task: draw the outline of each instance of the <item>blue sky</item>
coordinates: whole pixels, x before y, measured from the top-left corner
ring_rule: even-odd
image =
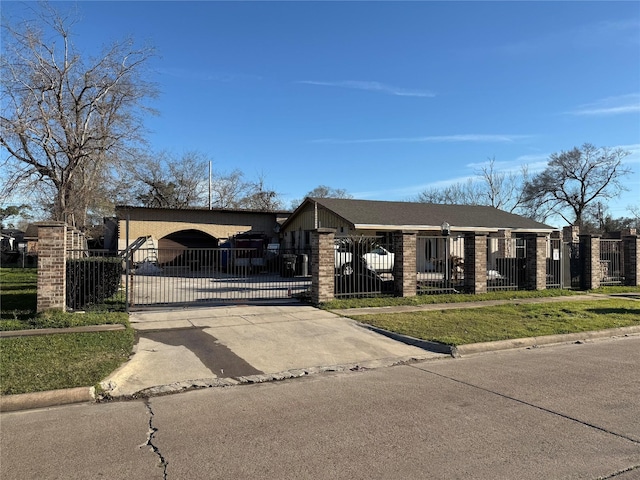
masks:
[[[598,146],[623,147],[633,153],[626,159],[635,172],[626,183],[631,190],[609,205],[613,216],[627,215],[625,207],[640,200],[640,2],[97,2],[77,2],[81,17],[74,42],[83,51],[96,51],[100,46],[127,35],[156,46],[159,54],[151,66],[162,95],[153,103],[161,115],[148,120],[151,148],[176,152],[198,150],[210,156],[216,171],[229,172],[238,167],[251,180],[263,174],[269,187],[281,193],[287,205],[320,184],[345,189],[358,199],[407,200],[428,188],[466,179],[492,156],[500,168],[517,170],[524,163],[534,172],[544,165],[550,154],[589,142]],[[26,3],[3,2],[3,12],[20,13]],[[73,3],[54,2],[62,11]]]

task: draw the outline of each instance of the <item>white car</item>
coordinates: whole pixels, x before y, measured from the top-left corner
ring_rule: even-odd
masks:
[[[369,269],[379,273],[384,272],[393,272],[395,255],[382,247],[378,246],[373,249],[369,252],[363,255],[363,257]]]

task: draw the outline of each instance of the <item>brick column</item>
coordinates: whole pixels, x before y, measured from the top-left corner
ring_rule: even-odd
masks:
[[[471,233],[464,236],[464,283],[467,290],[471,293],[479,294],[487,292],[487,236],[483,234]]]
[[[319,228],[311,233],[311,295],[312,303],[317,304],[333,300],[335,289],[335,229],[325,228]]]
[[[623,236],[624,268],[625,284],[632,286],[640,286],[640,236],[635,235]]]
[[[545,235],[539,234],[532,234],[525,237],[526,245],[526,267],[525,271],[526,279],[525,285],[528,290],[541,290],[546,289],[547,261],[547,240]]]
[[[48,309],[66,310],[66,226],[63,222],[38,223],[38,261],[37,284],[37,311],[41,312]]]
[[[397,296],[406,297],[415,296],[417,291],[417,265],[416,254],[417,232],[413,231],[399,231],[394,233],[394,240],[395,252],[393,272],[394,276],[394,287]]]
[[[580,257],[583,264],[582,288],[587,290],[592,289],[596,289],[600,287],[601,273],[600,250],[600,236],[580,235]]]

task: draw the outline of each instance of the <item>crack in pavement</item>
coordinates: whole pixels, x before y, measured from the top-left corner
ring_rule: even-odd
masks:
[[[631,442],[640,445],[640,441],[626,435],[615,432],[599,426],[541,406],[483,387],[461,380],[428,370],[415,365],[408,365],[411,367],[419,370],[457,383],[493,394],[498,396],[539,410],[577,423],[623,439]]]
[[[598,479],[596,480],[606,480],[611,479],[632,471],[640,469],[640,465],[636,465],[631,467],[630,467],[613,473],[613,474],[603,477],[598,477]]]
[[[153,421],[154,413],[151,407],[150,400],[146,398],[145,403],[147,411],[149,415],[149,429],[147,433],[147,441],[139,446],[139,448],[150,447],[150,450],[157,456],[159,460],[159,464],[163,469],[163,480],[168,480],[167,472],[168,462],[162,454],[157,446],[153,442],[154,437],[158,429],[153,426]]]

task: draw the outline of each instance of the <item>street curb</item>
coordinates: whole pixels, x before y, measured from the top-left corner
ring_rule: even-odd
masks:
[[[607,338],[640,334],[640,326],[629,326],[603,330],[582,332],[516,339],[463,345],[451,348],[451,355],[455,358],[472,354],[520,348],[528,348],[555,344],[570,343]]]
[[[392,357],[390,358],[370,360],[354,363],[325,366],[299,368],[273,373],[220,378],[205,378],[175,382],[170,384],[150,387],[128,395],[121,395],[111,396],[107,389],[97,397],[96,402],[123,401],[156,397],[209,388],[216,388],[243,385],[249,385],[280,381],[313,375],[327,373],[357,372],[392,366],[405,365],[433,360],[438,358],[417,355],[419,356]]]
[[[0,412],[10,412],[26,410],[78,403],[95,402],[95,391],[94,387],[75,387],[77,388],[64,389],[12,395],[4,395],[0,396]]]
[[[125,325],[119,324],[106,324],[102,325],[93,325],[76,327],[60,328],[33,329],[21,330],[12,330],[0,331],[0,338],[5,338],[26,336],[49,335],[54,334],[77,333],[86,333],[110,331],[124,330],[126,329]]]
[[[547,345],[567,343],[640,334],[640,325],[593,331],[523,338],[470,344],[457,346],[452,346],[424,340],[375,327],[364,323],[357,322],[361,327],[371,330],[395,340],[433,352],[449,354],[455,358],[474,354],[520,348],[529,348]]]

